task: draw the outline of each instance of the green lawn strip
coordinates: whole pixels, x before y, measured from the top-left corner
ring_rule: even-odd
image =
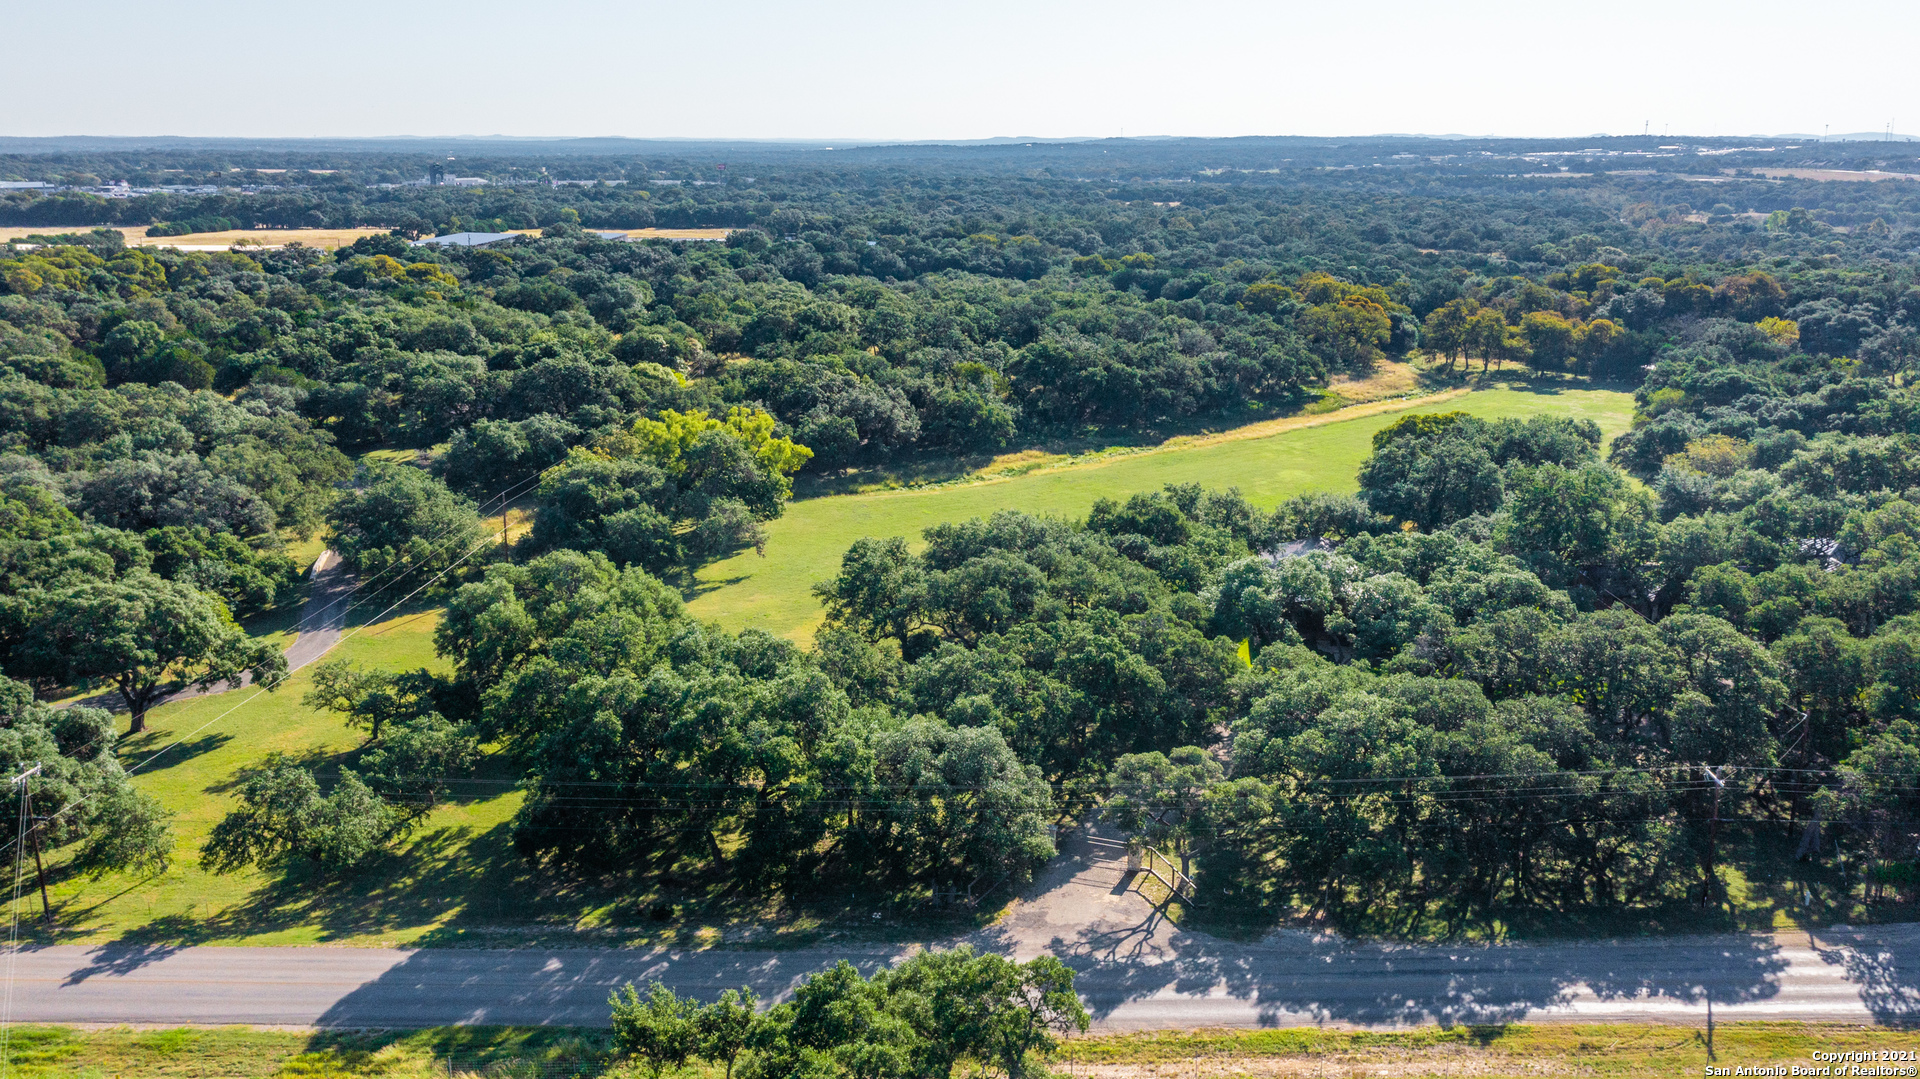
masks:
[[[797,640],[807,641],[822,617],[810,586],[835,574],[845,549],[862,536],[906,536],[917,543],[922,530],[935,523],[986,516],[1002,508],[1077,518],[1097,499],[1158,490],[1165,484],[1195,482],[1214,488],[1238,487],[1255,503],[1267,508],[1293,495],[1315,491],[1353,491],[1358,467],[1371,450],[1371,434],[1406,413],[1461,410],[1487,418],[1520,417],[1544,413],[1592,418],[1610,439],[1630,426],[1631,396],[1618,391],[1585,389],[1547,391],[1501,388],[1253,439],[1222,441],[1112,457],[1078,467],[1045,469],[1003,480],[795,501],[780,519],[770,522],[765,558],[751,552],[702,568],[689,610],[699,618],[715,620],[730,629],[758,628]]]
[[[1161,1031],[1077,1038],[1052,1057],[1054,1074],[1119,1075],[1130,1073],[1207,1076],[1319,1074],[1389,1074],[1699,1076],[1710,1063],[1718,1067],[1782,1065],[1821,1066],[1809,1058],[1814,1051],[1920,1049],[1920,1031],[1838,1023],[1734,1022],[1716,1024],[1711,1056],[1703,1024],[1528,1024],[1438,1027],[1386,1032],[1307,1028],[1240,1030]]]
[[[1716,1024],[1710,1054],[1703,1024],[1523,1024],[1372,1031],[1317,1028],[1163,1031],[1073,1037],[1046,1061],[1054,1076],[1201,1076],[1342,1074],[1671,1076],[1704,1074],[1707,1067],[1746,1068],[1786,1065],[1817,1067],[1813,1051],[1920,1050],[1920,1030],[1836,1023],[1738,1022]],[[555,1076],[588,1079],[644,1074],[632,1065],[612,1058],[604,1028],[471,1026],[398,1031],[306,1032],[235,1027],[156,1030],[20,1027],[12,1030],[8,1053],[11,1073],[21,1079],[373,1079],[443,1079],[447,1076]],[[696,1062],[676,1074],[684,1079],[715,1079],[721,1069]],[[964,1063],[956,1076],[977,1071]]]
[[[12,1074],[20,1079],[299,1079],[447,1079],[451,1062],[454,1076],[596,1077],[629,1074],[629,1068],[612,1060],[607,1030],[558,1027],[467,1026],[372,1032],[309,1032],[235,1027],[140,1030],[114,1028],[20,1027],[11,1032],[8,1056]]]

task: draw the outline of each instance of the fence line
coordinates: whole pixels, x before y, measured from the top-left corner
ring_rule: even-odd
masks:
[[[1200,905],[1196,899],[1197,889],[1190,876],[1181,871],[1173,860],[1153,846],[1137,839],[1128,843],[1128,871],[1133,872],[1143,872],[1150,875],[1172,894],[1196,906]],[[1164,876],[1155,865],[1155,858],[1166,864],[1167,871]]]

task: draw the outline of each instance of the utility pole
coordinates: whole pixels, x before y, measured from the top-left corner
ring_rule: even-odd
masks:
[[[30,817],[31,824],[30,831],[36,867],[37,882],[43,901],[43,918],[50,927],[53,923],[53,917],[51,910],[46,877],[42,857],[40,836],[41,822],[44,818]]]
[[[20,790],[22,831],[26,833],[30,824],[37,874],[37,882],[43,901],[43,915],[50,924],[52,917],[39,841],[39,820],[32,815],[30,798],[31,794],[29,779],[42,773],[42,765],[37,763],[13,779],[12,784]],[[16,857],[22,857],[25,852],[19,852]],[[20,838],[24,840],[28,837],[24,833]]]
[[[1725,782],[1711,768],[1703,765],[1702,770],[1715,783],[1712,814],[1709,823],[1709,831],[1707,855],[1707,878],[1703,895],[1703,907],[1709,903],[1717,883],[1716,855],[1717,851],[1717,827],[1719,818],[1721,795],[1725,788]]]

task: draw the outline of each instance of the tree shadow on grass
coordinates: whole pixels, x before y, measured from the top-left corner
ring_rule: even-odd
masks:
[[[117,747],[123,766],[141,765],[139,775],[150,775],[182,765],[221,748],[233,740],[234,734],[218,732],[205,734],[175,745],[171,744],[170,732],[147,731],[135,739],[123,739]],[[150,739],[146,735],[158,735]]]
[[[583,918],[647,926],[649,892],[619,887],[620,882],[580,881],[553,878],[527,862],[511,844],[511,823],[503,822],[480,831],[465,825],[432,826],[350,872],[328,872],[307,864],[291,864],[241,902],[209,915],[163,917],[127,931],[106,947],[137,957],[142,949],[152,950],[224,942],[301,929],[313,931],[322,942],[426,932],[410,942],[421,947],[489,946],[507,936],[559,932],[572,935]]]
[[[691,602],[700,596],[745,582],[750,576],[743,574],[730,577],[708,580],[701,580],[689,574],[677,585],[684,601]]]
[[[309,1036],[304,1051],[319,1058],[315,1063],[321,1069],[338,1063],[343,1074],[347,1068],[366,1069],[367,1075],[382,1071],[382,1061],[375,1056],[385,1050],[397,1050],[404,1055],[431,1055],[437,1067],[444,1065],[447,1074],[458,1076],[561,1076],[589,1079],[605,1074],[615,1061],[609,1031],[563,1027],[511,1027],[474,1025],[441,1027],[415,1031],[322,1030]]]
[[[278,753],[237,767],[224,778],[207,784],[202,790],[211,794],[229,794],[240,790],[248,781],[268,771],[271,766],[296,766],[312,771],[324,791],[330,791],[341,767],[352,767],[368,746],[364,744],[347,750],[308,746],[291,753]]]

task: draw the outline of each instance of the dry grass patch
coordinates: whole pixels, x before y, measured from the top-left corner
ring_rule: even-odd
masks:
[[[231,246],[235,245],[277,247],[296,242],[311,247],[332,250],[349,245],[363,236],[385,234],[390,230],[375,228],[352,228],[348,229],[285,229],[233,230],[166,237],[139,236],[140,229],[126,230],[128,246],[156,247]]]
[[[84,234],[98,228],[114,227],[113,226],[46,226],[0,227],[0,243],[16,241],[30,235],[54,235],[66,233]]]
[[[512,543],[523,538],[532,531],[537,505],[532,495],[528,494],[512,501],[502,510],[497,502],[482,505],[481,524],[486,530],[503,537],[503,542]]]
[[[624,230],[629,237],[636,240],[653,239],[684,240],[725,240],[732,230],[727,228],[704,228],[674,229],[644,228],[642,229]]]
[[[1362,379],[1346,375],[1334,376],[1329,385],[1329,389],[1347,402],[1358,404],[1391,398],[1404,397],[1424,392],[1419,371],[1410,363],[1388,362],[1377,365],[1376,369]]]
[[[386,233],[390,230],[380,228],[231,230],[164,237],[145,236],[145,226],[94,226],[46,226],[0,227],[0,243],[20,240],[30,235],[84,234],[98,228],[111,228],[122,233],[128,247],[195,247],[236,245],[278,247],[295,241],[310,247],[332,250],[347,245],[364,236]]]

